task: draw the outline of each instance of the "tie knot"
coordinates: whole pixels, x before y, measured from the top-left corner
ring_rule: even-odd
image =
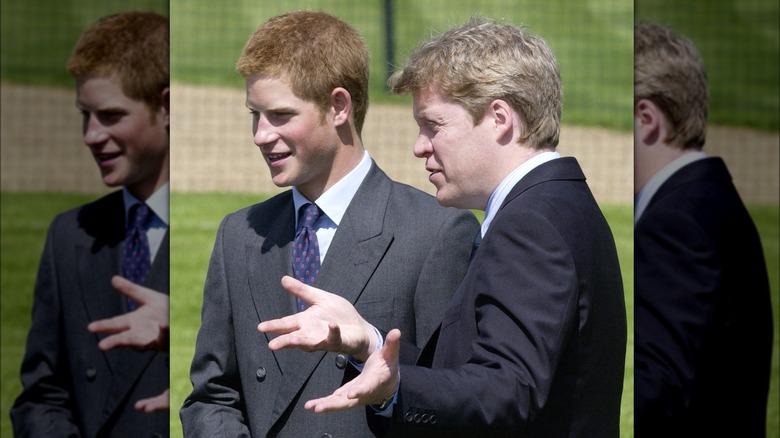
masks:
[[[309,228],[313,229],[314,225],[321,215],[322,213],[316,204],[312,203],[308,203],[302,207],[303,211],[299,218],[299,223],[301,228]]]
[[[143,227],[148,219],[150,215],[151,211],[146,203],[137,203],[130,207],[129,216],[128,230],[132,229],[135,227]]]

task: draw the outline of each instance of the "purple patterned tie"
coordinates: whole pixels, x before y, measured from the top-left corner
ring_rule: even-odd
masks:
[[[151,260],[148,239],[146,233],[145,226],[147,221],[151,216],[149,207],[144,203],[136,203],[130,208],[129,215],[129,221],[124,244],[123,257],[123,272],[126,279],[143,286],[151,265]],[[136,309],[138,305],[136,302],[128,297],[126,300],[128,312]]]
[[[291,259],[294,275],[296,279],[309,285],[313,285],[316,277],[320,268],[320,258],[318,242],[314,225],[322,213],[315,203],[304,204],[305,210],[299,216],[299,227],[294,240]],[[307,303],[297,298],[297,311],[304,311]]]

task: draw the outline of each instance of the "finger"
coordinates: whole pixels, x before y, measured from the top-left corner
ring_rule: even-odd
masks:
[[[387,334],[383,348],[391,355],[387,357],[393,357],[393,355],[396,359],[399,357],[401,333],[399,329],[393,329]]]
[[[277,319],[262,322],[258,324],[257,329],[261,332],[265,333],[286,334],[294,331],[300,328],[297,315],[290,315],[285,317]]]
[[[327,344],[332,346],[332,347],[336,348],[342,345],[342,341],[341,332],[339,325],[335,323],[329,323],[328,326]]]
[[[125,332],[115,335],[109,336],[99,342],[98,346],[102,351],[106,351],[118,347],[122,347],[127,346],[131,344]]]
[[[288,348],[295,348],[304,344],[299,339],[299,337],[287,334],[285,335],[281,335],[273,339],[268,342],[268,346],[270,350],[275,351]]]
[[[131,298],[140,304],[147,303],[149,295],[145,292],[151,291],[119,275],[114,275],[111,280],[112,287],[127,297]]]
[[[310,305],[314,304],[324,291],[317,289],[289,276],[284,276],[281,280],[282,286],[286,291],[296,297],[301,299]]]
[[[326,397],[308,401],[304,406],[306,410],[312,410],[316,413],[322,413],[346,410],[357,406],[357,399],[350,399],[344,396],[340,396],[333,394]]]
[[[115,317],[91,322],[87,327],[90,332],[97,333],[116,333],[129,329],[129,324],[125,315],[121,315]]]
[[[137,401],[134,406],[136,410],[142,411],[146,413],[151,413],[169,410],[170,402],[170,393],[168,388],[161,394],[154,397]]]

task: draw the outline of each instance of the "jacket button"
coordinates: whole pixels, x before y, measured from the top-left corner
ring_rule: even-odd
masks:
[[[94,381],[96,377],[97,373],[96,369],[93,367],[88,367],[85,373],[85,376],[88,381]]]
[[[413,422],[414,418],[414,414],[411,412],[407,412],[405,416],[405,418],[406,422],[410,423]]]
[[[264,381],[267,373],[265,368],[263,367],[259,367],[256,372],[256,377],[259,382],[260,382]]]
[[[431,425],[436,424],[436,422],[437,420],[435,415],[431,413],[429,422]]]
[[[427,424],[429,421],[429,415],[427,414],[422,414],[421,417],[421,421],[423,424]]]
[[[343,369],[346,367],[347,361],[347,357],[343,354],[338,354],[335,359],[335,363],[337,368],[339,369]]]

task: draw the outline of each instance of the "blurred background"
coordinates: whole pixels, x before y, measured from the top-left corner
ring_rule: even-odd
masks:
[[[303,8],[331,12],[352,25],[366,38],[371,56],[370,104],[363,134],[364,144],[377,163],[393,178],[433,193],[422,163],[410,153],[418,129],[411,116],[411,99],[388,95],[385,84],[388,73],[403,65],[411,49],[423,40],[478,15],[523,25],[546,39],[556,54],[563,78],[564,98],[560,153],[577,156],[616,236],[630,319],[633,300],[633,193],[632,180],[633,17],[675,22],[677,2],[616,0],[553,0],[545,2],[526,0],[369,0],[205,1],[2,0],[2,76],[0,182],[2,198],[1,308],[2,313],[0,435],[10,436],[8,410],[20,388],[18,374],[30,313],[35,272],[49,222],[56,213],[106,193],[90,154],[82,142],[73,82],[63,67],[80,33],[100,16],[126,9],[151,9],[171,17],[171,188],[171,321],[171,436],[182,435],[177,410],[191,388],[188,373],[200,317],[201,296],[208,260],[218,224],[225,214],[282,191],[270,183],[268,171],[251,138],[251,119],[244,105],[244,81],[233,68],[246,40],[259,25],[274,15]],[[705,151],[725,157],[744,198],[762,218],[758,225],[766,239],[767,262],[775,273],[771,280],[777,308],[778,222],[778,4],[772,0],[695,0],[688,15],[702,17],[689,33],[707,61],[712,89],[711,127]],[[633,350],[629,338],[620,436],[633,436]],[[710,64],[711,53],[722,53],[723,60]],[[776,418],[778,402],[769,405]],[[777,335],[774,371],[777,375]]]

